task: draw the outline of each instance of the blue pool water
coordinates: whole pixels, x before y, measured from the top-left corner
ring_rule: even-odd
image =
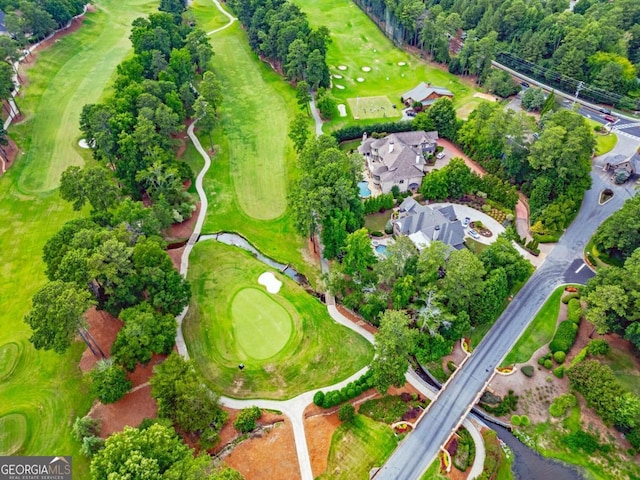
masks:
[[[387,246],[385,245],[379,245],[375,247],[376,252],[382,256],[385,256],[386,258],[387,252]]]
[[[359,194],[361,198],[367,198],[371,196],[371,191],[368,186],[368,182],[366,181],[362,181],[358,183],[359,190]]]

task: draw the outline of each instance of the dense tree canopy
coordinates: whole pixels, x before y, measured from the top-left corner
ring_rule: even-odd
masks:
[[[384,313],[380,320],[380,327],[376,335],[376,355],[371,365],[373,382],[379,392],[384,393],[392,386],[401,387],[406,382],[405,377],[408,367],[408,356],[413,351],[416,332],[409,329],[410,318],[403,312],[390,310]]]
[[[619,257],[624,260],[632,255],[640,246],[640,196],[635,196],[626,201],[622,208],[614,213],[600,225],[594,236],[594,241],[598,249],[613,257]]]

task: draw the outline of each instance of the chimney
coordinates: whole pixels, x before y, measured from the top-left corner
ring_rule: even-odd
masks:
[[[434,229],[433,237],[432,240],[434,241],[438,240],[440,228],[440,226],[436,226]]]
[[[394,143],[392,140],[389,144],[389,153],[392,153],[394,149]]]

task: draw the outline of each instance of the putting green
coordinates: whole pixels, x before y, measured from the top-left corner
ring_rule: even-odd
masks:
[[[0,381],[1,381],[10,376],[13,372],[18,361],[20,352],[19,347],[17,343],[12,342],[1,346],[0,349]]]
[[[27,428],[27,424],[26,417],[20,413],[13,413],[0,417],[0,456],[7,456],[15,454],[22,446],[26,438]]]
[[[288,312],[268,294],[255,288],[245,288],[236,293],[230,306],[230,312],[238,353],[243,360],[253,359],[260,360],[266,359],[275,355],[285,346],[291,335],[292,329],[292,319]]]

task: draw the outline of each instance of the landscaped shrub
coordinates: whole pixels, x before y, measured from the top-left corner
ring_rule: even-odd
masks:
[[[511,418],[511,424],[514,426],[520,426],[521,424],[521,417],[518,415],[512,415]]]
[[[640,425],[639,425],[630,430],[629,432],[625,434],[625,436],[630,443],[637,452],[640,452]]]
[[[371,231],[370,234],[371,236],[376,237],[382,237],[384,236],[383,232],[377,231]]]
[[[551,369],[553,366],[553,362],[549,359],[548,359],[544,361],[544,367],[547,369]]]
[[[475,444],[469,432],[464,428],[460,428],[458,431],[459,438],[458,447],[453,458],[453,465],[459,470],[464,472],[469,467],[473,464],[475,457]]]
[[[325,396],[324,392],[320,391],[317,391],[314,396],[313,401],[316,406],[322,406],[324,401]]]
[[[567,410],[572,407],[577,405],[577,400],[574,394],[567,393],[555,398],[549,408],[549,413],[554,417],[559,417],[565,415]]]
[[[580,294],[576,292],[572,293],[570,293],[566,295],[562,298],[562,303],[567,304],[568,304],[570,300],[574,299],[578,299],[580,298]]]
[[[395,203],[394,197],[392,193],[388,193],[374,197],[370,197],[364,201],[364,213],[367,214],[375,213],[386,210],[392,209]]]
[[[81,453],[86,456],[91,458],[98,452],[104,448],[105,443],[105,439],[95,436],[88,436],[83,438],[82,443],[81,449]]]
[[[405,413],[410,410],[411,406],[404,402],[403,402],[400,396],[386,395],[378,399],[367,400],[360,406],[359,413],[367,416],[377,421],[389,424],[400,421]]]
[[[353,405],[347,403],[340,407],[338,412],[338,416],[339,420],[343,422],[347,422],[352,421],[355,415],[355,409]]]
[[[578,328],[577,324],[571,321],[567,320],[560,323],[552,341],[550,342],[549,347],[552,352],[562,351],[567,353],[573,345],[577,336]]]
[[[568,303],[568,320],[573,322],[579,324],[583,314],[582,306],[580,300],[573,298]]]
[[[369,370],[355,381],[350,383],[341,390],[335,390],[324,393],[319,390],[314,396],[314,402],[315,404],[324,408],[330,408],[350,399],[354,398],[359,395],[365,390],[373,387],[371,375],[372,375],[371,370]]]
[[[562,365],[553,370],[553,374],[558,378],[563,378],[564,376],[565,367]]]
[[[457,368],[454,362],[450,360],[447,363],[447,367],[452,374],[456,369]]]
[[[587,356],[588,352],[588,346],[580,350],[580,351],[574,358],[570,363],[570,367],[572,367],[583,361]]]
[[[589,342],[587,346],[587,350],[589,355],[595,356],[602,355],[606,355],[610,350],[610,346],[606,340],[602,339],[594,339]]]
[[[534,367],[529,365],[522,367],[521,370],[522,374],[523,374],[528,377],[532,377],[534,374]]]
[[[531,422],[529,417],[526,415],[522,415],[520,416],[521,426],[525,427],[529,426]]]
[[[553,356],[554,360],[558,363],[561,364],[565,361],[566,357],[566,353],[562,351],[558,351],[553,354]]]
[[[597,437],[581,430],[565,435],[562,439],[564,444],[566,444],[572,451],[576,452],[583,451],[588,454],[594,454],[600,447]]]
[[[253,405],[253,407],[241,410],[236,419],[234,423],[234,428],[238,431],[242,433],[247,433],[252,431],[256,428],[257,424],[257,420],[263,415],[259,407]]]
[[[393,122],[364,125],[354,125],[342,128],[331,133],[340,142],[361,138],[365,132],[369,132],[371,137],[375,136],[371,132],[384,133],[393,133],[409,131],[417,129],[413,126],[413,122],[398,121],[400,122]]]
[[[94,436],[98,434],[100,429],[100,421],[88,416],[83,417],[77,417],[73,424],[72,431],[73,436],[76,440],[81,441],[86,437]]]
[[[514,394],[513,390],[509,390],[508,394],[494,407],[481,403],[481,407],[488,412],[497,416],[504,416],[517,409],[517,405],[519,397]]]
[[[112,403],[122,398],[129,390],[132,384],[127,378],[126,372],[123,367],[115,364],[109,360],[101,360],[91,373],[91,393],[97,396],[102,403]]]

